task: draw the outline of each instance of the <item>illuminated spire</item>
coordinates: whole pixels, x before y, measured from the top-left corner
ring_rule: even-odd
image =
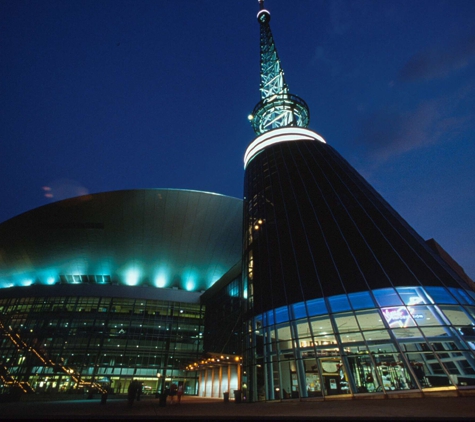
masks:
[[[260,85],[261,97],[261,101],[257,104],[249,118],[256,134],[259,135],[273,129],[289,126],[307,127],[309,122],[309,109],[305,102],[300,98],[290,93],[284,77],[284,73],[281,66],[270,27],[270,12],[264,8],[264,0],[258,0],[260,7],[257,17],[260,27],[260,71],[261,81]]]

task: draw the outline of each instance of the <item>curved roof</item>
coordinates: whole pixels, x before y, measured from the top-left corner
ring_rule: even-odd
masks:
[[[166,189],[116,191],[78,197],[61,201],[32,210],[0,224],[0,287],[6,287],[37,284],[94,284],[149,285],[161,288],[176,288],[192,291],[205,291],[239,260],[241,253],[242,200],[206,192]]]

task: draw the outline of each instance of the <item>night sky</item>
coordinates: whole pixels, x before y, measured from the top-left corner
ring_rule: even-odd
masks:
[[[258,0],[136,0],[130,1],[80,0],[0,0],[0,222],[44,204],[71,196],[115,190],[141,188],[176,188],[202,190],[242,198],[244,151],[254,136],[247,117],[259,99],[259,26],[256,19]],[[475,165],[475,0],[375,0],[266,0],[266,7],[272,14],[271,27],[291,92],[305,99],[311,110],[310,126],[342,154],[425,239],[434,237],[465,269],[469,276],[475,278]]]

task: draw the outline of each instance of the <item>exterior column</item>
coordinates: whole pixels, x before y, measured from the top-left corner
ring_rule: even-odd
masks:
[[[219,369],[219,373],[218,378],[219,376],[219,382],[218,397],[221,397],[222,395],[222,366],[220,366]]]

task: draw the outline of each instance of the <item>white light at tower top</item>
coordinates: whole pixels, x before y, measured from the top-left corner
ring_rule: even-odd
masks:
[[[264,133],[255,139],[248,147],[244,156],[244,168],[246,168],[249,162],[261,151],[273,145],[284,142],[307,141],[318,141],[326,144],[326,142],[323,137],[315,132],[305,128],[293,127],[285,127]]]

